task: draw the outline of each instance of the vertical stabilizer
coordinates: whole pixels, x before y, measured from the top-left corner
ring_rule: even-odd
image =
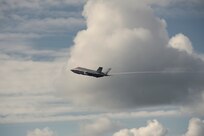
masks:
[[[97,70],[97,72],[101,73],[103,69],[103,67],[99,67]]]

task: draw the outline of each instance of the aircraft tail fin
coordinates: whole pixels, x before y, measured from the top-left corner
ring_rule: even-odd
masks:
[[[99,67],[97,70],[97,72],[101,73],[103,69],[103,67]]]
[[[112,68],[108,68],[107,71],[106,71],[103,73],[107,75],[110,71],[111,69]]]

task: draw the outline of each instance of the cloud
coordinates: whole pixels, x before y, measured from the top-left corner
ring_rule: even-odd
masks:
[[[104,136],[111,133],[112,132],[116,131],[120,126],[119,123],[114,122],[109,119],[105,117],[102,117],[98,119],[91,123],[88,123],[81,126],[81,135],[84,136],[88,136],[86,135],[93,136]]]
[[[25,21],[19,24],[16,30],[19,31],[23,32],[44,33],[52,33],[63,32],[67,32],[73,30],[74,28],[81,27],[84,25],[84,20],[81,18],[75,18],[71,17],[67,18],[63,18],[57,17],[59,18],[53,18],[35,19],[25,20]]]
[[[63,62],[58,62],[56,61],[55,63],[51,62],[42,62],[29,60],[25,61],[8,60],[4,61],[5,60],[1,61],[4,65],[0,68],[1,70],[0,75],[5,78],[0,83],[0,88],[1,92],[5,92],[18,91],[22,92],[29,91],[44,92],[53,90],[54,89],[52,85],[55,79],[54,77],[57,77],[60,72],[59,70],[63,68]]]
[[[181,111],[177,110],[166,110],[168,111],[160,110],[148,111],[144,111],[140,110],[142,111],[130,112],[124,112],[112,113],[108,113],[104,115],[107,116],[111,118],[121,119],[132,118],[138,118],[153,117],[160,117],[165,116],[163,117],[174,116],[179,116],[184,114]]]
[[[155,4],[158,5],[154,7],[155,10],[157,15],[164,16],[170,18],[181,18],[179,17],[186,18],[202,18],[204,14],[204,12],[203,8],[204,4],[202,0],[167,0],[169,1],[164,0],[163,3],[165,4]]]
[[[9,21],[14,21],[16,22],[15,26],[9,25],[2,28],[6,32],[0,33],[0,39],[9,41],[10,40],[19,40],[30,39],[39,38],[45,36],[51,36],[56,35],[56,33],[60,34],[64,34],[66,32],[72,32],[80,28],[83,28],[84,26],[84,20],[83,18],[75,17],[63,17],[57,16],[59,17],[52,18],[48,17],[42,18],[32,18],[30,19],[22,18],[21,21],[15,21],[15,19],[9,19]]]
[[[25,8],[23,9],[29,8],[34,9],[38,9],[38,10],[44,7],[44,8],[47,7],[54,6],[71,5],[79,5],[84,3],[84,0],[61,0],[57,1],[51,0],[47,0],[43,1],[39,0],[32,1],[22,0],[17,1],[13,0],[5,0],[1,1],[1,6],[3,10],[6,10],[6,8],[14,9],[18,9],[21,8],[19,9]]]
[[[10,43],[6,42],[2,42],[1,44],[0,42],[0,55],[2,55],[2,57],[0,57],[0,61],[4,62],[6,58],[3,58],[3,56],[7,56],[7,60],[14,61],[36,61],[34,62],[41,61],[59,61],[60,58],[61,60],[65,59],[68,55],[67,51],[69,50],[68,48],[54,49],[56,50],[48,49],[35,49],[31,44],[18,42],[17,43],[11,42]],[[61,63],[63,63],[62,61]]]
[[[108,113],[95,113],[92,108],[82,107],[76,107],[65,100],[59,96],[60,91],[55,88],[56,82],[62,82],[60,75],[65,73],[61,73],[66,59],[67,59],[67,49],[59,50],[38,50],[30,47],[25,44],[21,45],[14,44],[8,45],[1,43],[0,48],[0,61],[2,65],[0,69],[0,76],[4,78],[0,82],[0,123],[3,124],[7,123],[38,122],[67,121],[74,121],[91,120],[99,118],[105,116],[112,119],[133,118],[139,118],[151,116],[155,117],[160,116],[174,116],[179,114],[179,112],[173,110],[167,111],[159,110],[151,111],[130,112]],[[49,59],[45,60],[42,56],[45,56]],[[80,115],[71,115],[74,113],[78,113]],[[84,112],[89,113],[84,116]],[[35,59],[36,56],[39,59]]]
[[[172,1],[168,4],[173,4],[171,5],[176,4],[174,5],[178,4],[176,5],[180,4],[178,5],[181,6],[182,2],[184,7],[185,6],[189,6],[193,7],[198,6],[203,6],[203,4],[204,4],[202,0],[186,0],[188,1],[182,0],[170,0]],[[183,3],[185,1],[187,3]]]
[[[27,134],[27,136],[57,136],[57,134],[49,128],[47,127],[43,129],[36,128],[35,130],[31,131],[30,130]]]
[[[173,48],[177,49],[181,51],[185,51],[190,54],[192,54],[193,50],[192,44],[188,37],[184,36],[186,35],[180,34],[178,34],[176,35],[169,40],[169,45]]]
[[[197,118],[192,118],[189,122],[188,130],[184,136],[203,136],[204,134],[204,121],[201,120]]]
[[[69,104],[65,102],[62,98],[57,97],[55,87],[55,82],[60,74],[67,56],[67,51],[61,50],[51,51],[53,50],[38,50],[26,45],[8,45],[1,43],[0,46],[0,62],[2,65],[0,69],[0,76],[4,79],[0,81],[0,123],[11,122],[20,122],[34,120],[34,121],[46,116],[48,118],[60,113],[68,112],[72,111]]]
[[[77,121],[96,120],[100,118],[104,118],[105,117],[109,119],[121,120],[122,119],[133,119],[151,117],[172,117],[185,115],[187,115],[178,110],[156,111],[143,111],[129,112],[99,113],[95,113],[92,109],[88,109],[83,107],[76,107],[72,105],[71,105],[62,99],[52,96],[55,94],[50,93],[49,95],[47,94],[32,95],[18,96],[5,96],[1,99],[2,101],[0,105],[1,109],[0,111],[1,119],[0,124],[15,123],[38,122],[45,122],[68,121]],[[83,129],[86,124],[94,124],[94,122],[92,123],[86,123],[85,125],[81,125]],[[78,113],[78,115],[70,115],[73,113]],[[84,115],[84,113],[85,112],[88,114]],[[113,123],[114,124],[118,122]],[[116,126],[118,125],[113,125]]]
[[[14,40],[17,41],[25,39],[32,39],[39,38],[39,35],[32,33],[22,34],[24,33],[0,33],[0,40],[3,41],[10,41]]]
[[[73,34],[78,30],[85,27],[84,20],[81,15],[82,6],[85,2],[82,0],[61,0],[57,1],[49,0],[42,1],[38,0],[31,1],[23,0],[15,1],[17,0],[10,0],[6,1],[4,0],[0,2],[0,10],[2,14],[0,16],[0,27],[1,31],[0,36],[0,40],[9,42],[14,41],[14,42],[18,41],[30,41],[37,38],[42,40],[46,37],[54,36],[57,37],[64,36],[68,34]]]
[[[184,104],[192,98],[192,92],[195,94],[200,94],[204,87],[202,81],[204,77],[198,71],[203,71],[204,63],[199,56],[192,55],[184,51],[180,51],[180,47],[174,48],[168,46],[170,40],[167,33],[165,20],[159,18],[153,14],[153,9],[147,4],[145,2],[129,0],[128,2],[118,1],[101,1],[99,0],[95,1],[89,0],[85,6],[83,13],[86,19],[87,29],[80,31],[75,38],[73,47],[70,50],[70,57],[68,61],[68,68],[70,69],[79,66],[96,69],[100,66],[106,67],[112,67],[112,73],[122,72],[149,71],[158,71],[165,72],[162,74],[145,74],[123,75],[113,76],[106,78],[95,79],[93,78],[77,75],[67,71],[62,79],[66,83],[60,82],[59,85],[59,90],[62,90],[70,102],[79,105],[84,105],[99,108],[114,109],[152,106],[161,105],[177,105]],[[180,40],[185,41],[183,44],[190,42],[184,35]],[[184,47],[188,47],[191,45],[184,45]]]
[[[160,123],[156,120],[151,120],[153,121],[148,121],[147,124],[147,126],[138,128],[128,129],[123,129],[113,134],[113,136],[166,136],[167,132],[167,129]]]
[[[193,115],[198,115],[202,116],[204,113],[203,105],[204,101],[204,92],[202,92],[202,93],[198,95],[194,95],[194,97],[192,97],[193,101],[192,99],[192,103],[190,103],[182,107],[182,110],[181,108],[182,112],[183,112]]]

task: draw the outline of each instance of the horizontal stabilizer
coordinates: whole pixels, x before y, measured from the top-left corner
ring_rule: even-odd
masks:
[[[111,68],[107,68],[109,69],[103,73],[107,75],[110,71],[111,69]]]

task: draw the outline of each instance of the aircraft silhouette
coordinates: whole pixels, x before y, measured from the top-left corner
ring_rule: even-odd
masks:
[[[76,68],[70,70],[74,73],[83,75],[90,76],[98,78],[106,76],[111,76],[107,74],[109,73],[111,69],[110,67],[107,71],[103,72],[102,73],[103,67],[99,67],[97,70],[93,70],[85,68],[80,67],[76,67]]]

